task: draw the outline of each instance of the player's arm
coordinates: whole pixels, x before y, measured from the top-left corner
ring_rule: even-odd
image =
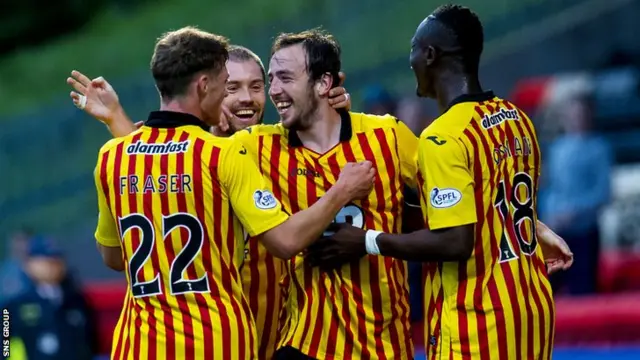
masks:
[[[383,255],[411,261],[433,262],[456,261],[464,261],[470,257],[474,246],[474,230],[477,220],[475,210],[474,181],[467,165],[466,152],[456,138],[442,136],[439,140],[446,140],[446,142],[421,140],[418,157],[420,172],[426,176],[422,190],[424,194],[430,194],[427,208],[428,228],[402,235],[388,234],[371,230],[365,231],[346,224],[337,225],[335,234],[314,245],[314,265],[321,265],[326,262],[334,266],[366,253]]]
[[[401,236],[382,234],[376,240],[381,254],[410,260],[435,261],[466,260],[472,253],[474,242],[474,232],[476,220],[475,203],[473,188],[473,178],[469,168],[465,148],[453,138],[445,139],[445,136],[429,135],[436,136],[433,140],[423,140],[421,144],[418,163],[422,174],[426,174],[425,184],[422,190],[424,194],[430,194],[427,200],[427,213],[429,228]],[[545,225],[537,221],[537,234],[551,272],[569,268],[573,261],[573,255],[565,242]],[[451,201],[451,205],[441,201],[456,192],[461,196],[457,199]],[[439,189],[437,194],[433,189]]]
[[[573,254],[564,239],[557,234],[543,223],[539,219],[536,223],[536,233],[547,268],[547,272],[551,274],[561,270],[566,270],[570,268],[573,262]]]
[[[110,268],[117,271],[123,271],[124,269],[120,239],[115,221],[111,213],[104,191],[108,191],[108,189],[103,189],[100,171],[101,167],[99,163],[94,172],[94,176],[98,200],[99,215],[98,216],[98,224],[95,232],[95,236],[97,243],[97,247],[102,257],[104,263]]]
[[[445,134],[426,134],[434,140],[421,139],[418,151],[418,167],[425,178],[421,191],[429,196],[427,207],[428,228],[402,235],[384,234],[377,235],[377,244],[382,255],[414,261],[463,261],[469,258],[473,250],[475,222],[477,222],[473,175],[468,165],[469,161],[464,145],[455,138]],[[368,236],[372,238],[376,235],[371,232]]]
[[[75,70],[71,72],[71,77],[67,78],[67,83],[72,86],[75,91],[70,92],[73,103],[88,114],[104,123],[114,137],[120,137],[125,136],[136,130],[136,126],[130,119],[120,104],[118,96],[116,92],[113,88],[105,79],[101,77],[91,80],[85,75]]]
[[[404,202],[402,218],[402,233],[408,233],[422,229],[425,227],[424,220],[420,204],[419,193],[414,189],[406,186],[403,193],[404,197]]]
[[[312,206],[291,216],[284,213],[278,200],[270,193],[255,162],[241,147],[240,143],[236,141],[233,146],[226,150],[221,163],[220,176],[235,213],[250,236],[257,237],[274,256],[284,259],[288,259],[299,253],[320,237],[331,223],[341,208],[354,199],[368,195],[372,187],[375,172],[370,162],[351,164],[343,169],[339,179],[330,190]]]

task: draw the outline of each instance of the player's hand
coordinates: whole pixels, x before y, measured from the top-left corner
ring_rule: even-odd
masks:
[[[330,90],[329,93],[329,97],[328,101],[331,106],[336,109],[340,109],[343,108],[348,111],[351,109],[351,100],[350,95],[343,86],[345,78],[345,74],[342,72],[339,73],[340,81],[339,86]]]
[[[320,239],[310,246],[307,250],[306,258],[311,266],[319,267],[323,270],[328,271],[340,268],[344,264],[359,260],[362,256],[366,255],[365,237],[366,231],[345,223],[340,224],[332,224],[327,232],[331,234]]]
[[[67,78],[67,84],[71,85],[75,91],[69,93],[74,105],[80,108],[87,113],[105,124],[109,125],[110,121],[115,117],[117,113],[123,111],[117,94],[113,88],[105,79],[101,77],[91,80],[85,75],[75,70],[71,72],[71,77]],[[83,95],[87,99],[83,109],[81,105]]]
[[[537,232],[538,238],[543,254],[545,262],[547,266],[547,271],[549,275],[562,270],[567,270],[572,266],[574,259],[573,254],[564,239],[558,235],[541,222],[537,222]]]
[[[342,169],[338,179],[334,186],[338,188],[340,192],[351,200],[366,198],[372,190],[375,178],[376,171],[371,162],[369,160],[357,163],[347,163]]]
[[[230,128],[229,121],[233,115],[227,106],[223,104],[221,107],[221,112],[218,125],[211,127],[211,133],[217,136],[226,136]]]

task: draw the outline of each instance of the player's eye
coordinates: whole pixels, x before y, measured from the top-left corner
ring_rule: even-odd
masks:
[[[238,90],[238,87],[234,85],[230,85],[232,86],[227,86],[227,91],[230,92],[234,92]]]

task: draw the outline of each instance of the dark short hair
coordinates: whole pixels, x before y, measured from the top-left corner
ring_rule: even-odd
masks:
[[[466,7],[459,5],[446,4],[437,8],[432,14],[435,18],[453,32],[458,46],[460,47],[462,60],[465,71],[473,73],[478,71],[484,41],[483,28],[482,24],[478,16],[473,11]]]
[[[237,45],[231,45],[229,48],[229,60],[234,62],[255,61],[260,68],[263,76],[263,81],[266,81],[266,74],[265,69],[263,63],[259,57],[259,56],[249,49],[245,47]]]
[[[194,27],[185,27],[178,30],[165,33],[156,43],[150,66],[157,87],[162,97],[168,99],[185,94],[189,83],[193,80],[193,76],[202,71],[218,71],[225,67],[228,56],[228,41],[225,37],[200,30]]]
[[[297,33],[282,33],[278,35],[274,41],[271,52],[272,57],[277,50],[296,45],[302,44],[307,56],[307,71],[312,81],[320,79],[322,75],[329,73],[333,79],[333,87],[338,86],[339,82],[339,73],[341,69],[341,48],[337,40],[330,34],[320,29],[312,29]]]

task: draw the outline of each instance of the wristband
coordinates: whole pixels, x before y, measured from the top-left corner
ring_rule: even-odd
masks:
[[[366,252],[371,255],[380,255],[380,251],[378,246],[377,243],[377,237],[383,232],[374,230],[368,230],[366,233],[365,238],[365,242]]]

